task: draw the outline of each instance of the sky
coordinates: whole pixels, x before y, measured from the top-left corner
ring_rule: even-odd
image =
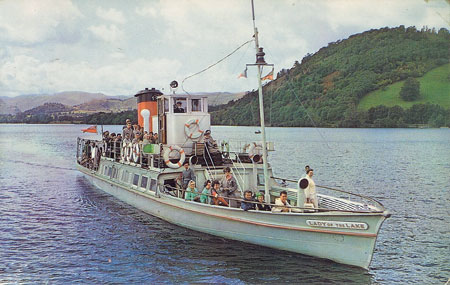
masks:
[[[159,89],[166,93],[170,92],[169,83],[175,79],[181,84],[185,78],[219,61],[242,45],[236,52],[208,70],[184,81],[183,88],[189,92],[243,92],[257,88],[256,69],[249,67],[248,78],[237,78],[247,64],[255,63],[255,47],[253,39],[253,26],[250,0],[164,0],[158,1],[110,0],[0,0],[0,96],[16,96],[26,94],[49,94],[66,91],[100,92],[109,95],[132,95],[146,87]],[[353,34],[384,27],[410,26],[449,29],[450,17],[450,0],[436,0],[255,0],[255,13],[260,42],[266,53],[266,62],[275,64],[275,73],[284,68],[291,68],[296,60],[300,61],[308,53],[314,53],[331,42],[347,38]]]

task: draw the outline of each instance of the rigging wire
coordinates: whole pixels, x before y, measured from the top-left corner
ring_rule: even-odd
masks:
[[[198,72],[188,76],[182,80],[181,85],[182,89],[185,93],[189,94],[184,88],[184,82],[188,79],[200,74],[208,70],[216,65],[220,63],[232,55],[239,50],[239,49],[253,41],[255,40],[253,39],[251,39],[242,44],[230,53],[218,61],[210,65],[202,70]]]
[[[314,127],[314,129],[318,132],[322,139],[325,143],[327,147],[331,150],[333,150],[328,143],[322,133],[317,126],[317,125],[311,116],[301,100],[299,98],[296,92],[293,91],[293,93],[295,97],[300,103],[308,117],[312,123]],[[287,81],[291,88],[288,88],[294,90],[294,87],[291,80],[287,80]],[[266,49],[264,50],[272,56],[271,57],[276,59],[268,49]]]

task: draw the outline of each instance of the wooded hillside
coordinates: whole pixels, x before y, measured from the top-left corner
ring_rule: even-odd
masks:
[[[388,111],[379,113],[374,110],[358,110],[358,105],[362,97],[375,90],[386,88],[396,82],[412,77],[420,77],[435,68],[448,63],[450,56],[450,35],[448,30],[444,29],[437,30],[424,28],[420,31],[413,27],[401,26],[397,28],[383,28],[354,35],[344,40],[331,43],[314,54],[309,54],[302,59],[301,63],[296,62],[292,68],[279,73],[277,79],[264,86],[265,110],[266,124],[273,126],[308,126],[337,127],[400,127],[410,124],[436,124],[431,117],[410,118],[405,115],[420,116],[408,109],[404,110],[400,107],[385,107]],[[224,125],[259,125],[257,91],[249,93],[241,99],[211,109],[213,124]],[[426,109],[428,113],[440,115],[441,124],[450,125],[450,111],[438,105],[423,105],[412,107],[414,111]],[[450,84],[450,77],[446,84]]]

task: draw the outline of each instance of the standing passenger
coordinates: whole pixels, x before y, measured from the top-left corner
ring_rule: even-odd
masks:
[[[313,169],[309,168],[308,168],[306,177],[304,177],[308,180],[308,184],[307,188],[304,189],[305,193],[306,203],[312,203],[314,206],[314,208],[318,208],[318,201],[315,187],[315,183],[312,178],[314,173],[313,174]]]
[[[224,170],[225,175],[221,182],[222,191],[222,195],[225,197],[230,198],[240,199],[240,195],[237,192],[237,184],[236,180],[231,173],[231,169],[227,166]],[[237,201],[235,200],[229,199],[229,203],[231,207],[237,207]]]

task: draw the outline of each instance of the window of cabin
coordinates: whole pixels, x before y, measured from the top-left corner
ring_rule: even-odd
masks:
[[[265,185],[265,181],[264,174],[260,173],[257,176],[257,182],[258,186],[263,186]]]
[[[195,112],[199,112],[203,111],[201,109],[201,99],[193,99],[191,100],[192,104],[192,111]]]
[[[186,98],[176,98],[174,101],[174,107],[173,105],[174,111],[174,113],[186,113],[187,111],[187,107]]]
[[[148,188],[152,191],[156,191],[157,185],[157,180],[155,179],[151,179],[150,182],[150,188]]]
[[[107,176],[111,177],[112,172],[112,168],[110,167],[108,167],[108,175]]]
[[[129,174],[127,170],[124,170],[122,176],[122,181],[127,182],[128,182],[128,178]]]
[[[106,166],[104,166],[104,169],[103,174],[106,175],[107,175],[108,167]]]
[[[141,181],[140,187],[145,189],[147,186],[148,181],[148,177],[144,176],[142,176]]]
[[[111,178],[116,178],[117,176],[117,170],[114,166],[112,169],[112,174]]]
[[[139,175],[138,174],[134,174],[133,179],[133,185],[138,186],[139,179]]]
[[[169,101],[168,99],[164,99],[164,111],[165,113],[169,112]]]

